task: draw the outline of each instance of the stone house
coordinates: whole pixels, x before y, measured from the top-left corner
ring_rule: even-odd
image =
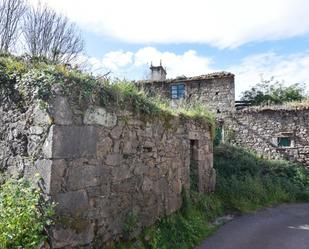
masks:
[[[153,95],[160,95],[163,97],[170,99],[173,104],[177,104],[177,102],[182,100],[197,101],[204,104],[213,112],[220,117],[226,114],[234,111],[235,105],[235,97],[234,74],[227,72],[220,72],[203,75],[192,77],[181,76],[174,79],[166,79],[167,72],[162,65],[156,66],[151,65],[150,69],[151,71],[151,76],[149,80],[137,82],[138,86],[142,88],[150,94]]]
[[[225,140],[230,143],[249,148],[254,150],[259,154],[270,159],[285,159],[299,163],[305,166],[309,166],[309,106],[303,105],[305,106],[298,105],[300,106],[271,106],[251,107],[231,113],[225,120]]]
[[[161,64],[158,66],[150,65],[151,75],[150,80],[138,82],[138,85],[146,90],[152,95],[160,95],[171,100],[171,105],[176,105],[180,101],[197,101],[205,105],[209,110],[215,114],[217,122],[217,130],[222,141],[246,147],[253,150],[267,158],[272,159],[286,159],[300,163],[309,166],[309,106],[284,106],[248,107],[240,109],[235,108],[235,93],[234,74],[227,72],[220,72],[191,77],[180,76],[174,79],[166,79],[166,71]]]

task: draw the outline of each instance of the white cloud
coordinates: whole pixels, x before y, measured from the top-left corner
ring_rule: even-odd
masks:
[[[309,52],[300,53],[287,55],[279,55],[275,53],[267,53],[254,55],[244,58],[240,64],[229,67],[227,70],[232,72],[235,74],[236,92],[236,96],[239,96],[241,92],[260,82],[262,77],[267,80],[274,76],[274,80],[280,81],[286,85],[297,83],[306,83],[304,91],[307,91],[309,87]]]
[[[176,1],[160,0],[153,1],[147,0],[115,0],[111,1],[105,0],[46,0],[53,7],[65,13],[73,20],[88,30],[107,36],[120,39],[124,41],[136,43],[169,43],[190,42],[207,43],[221,48],[238,46],[253,41],[272,40],[291,37],[304,34],[309,32],[309,17],[308,13],[309,5],[309,0],[214,0],[180,0]],[[30,0],[33,2],[38,0]]]
[[[170,52],[161,52],[156,49],[152,47],[147,47],[140,49],[135,53],[134,58],[134,65],[137,66],[148,64],[152,62],[157,65],[161,59],[163,63],[163,66],[167,66],[167,71],[169,79],[175,77],[182,75],[191,76],[199,74],[204,74],[210,72],[211,70],[209,66],[211,62],[209,58],[197,55],[197,52],[193,50],[189,50],[180,55]]]
[[[214,70],[210,68],[211,59],[206,57],[200,56],[193,50],[189,50],[181,54],[177,54],[170,52],[162,52],[153,47],[144,47],[135,52],[113,51],[106,54],[101,59],[93,57],[89,58],[87,63],[91,65],[93,71],[102,72],[111,71],[114,76],[122,78],[135,79],[145,79],[149,70],[149,66],[152,61],[155,66],[159,64],[160,60],[162,60],[163,66],[167,66],[167,75],[170,79],[182,75],[191,76],[208,73]]]

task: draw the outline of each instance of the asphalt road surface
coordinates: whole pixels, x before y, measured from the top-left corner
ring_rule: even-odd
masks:
[[[285,204],[275,207],[266,209],[253,214],[246,215],[235,219],[222,226],[214,235],[206,239],[197,249],[309,249],[309,204]]]

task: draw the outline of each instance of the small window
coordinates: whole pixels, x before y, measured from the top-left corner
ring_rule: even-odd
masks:
[[[185,96],[185,85],[183,84],[174,84],[176,85],[171,85],[171,98],[173,99],[177,99],[184,98]]]
[[[292,143],[292,141],[290,137],[278,137],[278,146],[281,147],[291,147]]]

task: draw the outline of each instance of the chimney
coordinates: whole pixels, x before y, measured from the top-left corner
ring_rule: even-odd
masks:
[[[150,67],[151,73],[151,79],[149,80],[154,81],[162,81],[166,80],[166,74],[167,74],[165,69],[164,69],[162,65],[162,61],[160,59],[160,65],[158,66],[154,66],[153,67],[152,62]]]

